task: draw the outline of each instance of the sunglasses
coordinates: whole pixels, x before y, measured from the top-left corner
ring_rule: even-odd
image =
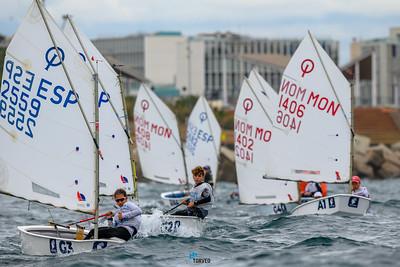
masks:
[[[121,198],[119,199],[115,199],[115,203],[116,202],[119,203],[117,202],[122,202],[127,198]]]

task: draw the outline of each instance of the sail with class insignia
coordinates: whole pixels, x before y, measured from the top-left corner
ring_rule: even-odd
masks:
[[[8,47],[6,53],[1,84],[0,101],[0,191],[17,197],[78,211],[93,212],[95,208],[95,185],[94,181],[96,149],[93,141],[94,123],[94,106],[95,101],[93,91],[94,83],[91,73],[47,11],[43,9],[43,17],[40,11],[38,2],[34,1]],[[74,88],[79,98],[80,107],[73,90]],[[51,32],[56,45],[52,42],[49,32]],[[68,79],[64,68],[70,73]]]
[[[239,194],[241,203],[250,204],[269,204],[286,203],[298,201],[299,196],[296,182],[272,180],[268,179],[264,179],[266,159],[274,151],[271,151],[272,144],[275,140],[271,111],[277,98],[277,94],[254,69],[250,74],[249,79],[244,79],[235,109],[234,122],[235,154],[235,162],[238,181]]]
[[[134,108],[135,136],[140,163],[144,177],[159,182],[171,184],[182,184],[186,183],[186,179],[185,167],[177,121],[175,114],[167,106],[157,95],[144,85],[141,85],[136,100]]]
[[[213,177],[213,183],[216,183],[220,150],[221,137],[221,129],[215,116],[205,98],[200,96],[190,115],[188,121],[186,136],[185,151],[185,156],[187,168],[187,173],[191,174],[191,170],[197,166],[209,166]],[[190,183],[194,184],[194,180],[190,177]]]
[[[312,35],[308,34],[302,41],[285,69],[279,91],[278,100],[275,107],[274,124],[286,134],[277,135],[277,142],[273,142],[275,154],[270,157],[265,163],[266,169],[265,176],[284,180],[341,183],[349,181],[351,174],[352,115],[351,108],[351,90],[350,85],[339,69]]]
[[[116,189],[123,188],[128,194],[132,194],[134,190],[133,175],[129,149],[129,139],[127,134],[128,130],[124,119],[125,114],[119,79],[112,67],[93,44],[87,36],[78,29],[69,16],[68,16],[65,23],[64,33],[73,45],[81,58],[88,66],[92,71],[93,75],[97,71],[99,79],[99,97],[98,101],[99,113],[99,119],[100,145],[103,158],[100,162],[100,195],[113,195]]]

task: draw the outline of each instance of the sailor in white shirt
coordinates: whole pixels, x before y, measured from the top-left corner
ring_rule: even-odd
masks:
[[[352,179],[352,194],[355,195],[361,196],[365,197],[370,198],[370,196],[366,187],[362,186],[361,185],[361,180],[359,176],[353,176]]]

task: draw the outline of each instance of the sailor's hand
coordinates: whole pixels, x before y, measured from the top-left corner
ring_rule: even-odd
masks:
[[[189,201],[188,199],[183,199],[181,202],[181,204],[187,205]]]
[[[112,211],[108,211],[106,214],[105,212],[106,216],[107,217],[112,217],[113,216],[113,212]]]
[[[118,212],[118,219],[120,220],[124,219],[123,218],[122,212]]]
[[[188,202],[190,203],[186,206],[189,208],[191,208],[195,206],[194,202]]]

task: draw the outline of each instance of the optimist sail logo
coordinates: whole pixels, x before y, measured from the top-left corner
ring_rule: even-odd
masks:
[[[128,183],[128,178],[122,175],[120,177],[121,182],[125,184],[126,183]]]
[[[77,197],[78,201],[83,202],[81,201],[86,201],[86,199],[85,195],[81,193],[78,191],[77,193]]]
[[[65,55],[64,50],[59,47],[58,46],[56,51],[56,49],[55,47],[50,47],[46,52],[45,56],[45,60],[47,64],[45,70],[48,71],[50,67],[56,67],[60,65],[61,65],[65,58]],[[58,52],[59,52],[61,57],[61,59],[58,57]],[[59,51],[57,52],[57,50]]]

